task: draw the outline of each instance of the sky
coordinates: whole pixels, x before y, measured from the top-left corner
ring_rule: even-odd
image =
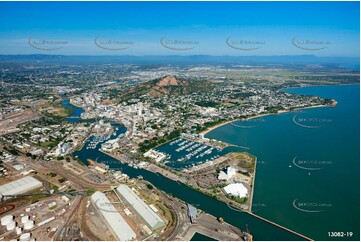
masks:
[[[360,49],[360,10],[359,2],[0,2],[0,54],[53,54],[76,55],[215,55],[247,56],[254,55],[262,56],[277,55],[305,55],[359,57]]]

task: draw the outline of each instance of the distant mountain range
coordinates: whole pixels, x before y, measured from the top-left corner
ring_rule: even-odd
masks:
[[[269,65],[275,64],[290,65],[320,64],[333,66],[342,65],[350,66],[358,68],[360,59],[356,57],[321,57],[313,55],[302,55],[266,56],[221,56],[199,55],[192,55],[184,56],[180,55],[158,56],[137,56],[123,55],[105,56],[55,55],[48,55],[34,54],[32,55],[0,55],[0,63],[9,62],[15,63],[39,65],[54,64],[127,64],[168,65],[184,65],[207,64],[217,65],[238,64],[250,65],[254,64]]]

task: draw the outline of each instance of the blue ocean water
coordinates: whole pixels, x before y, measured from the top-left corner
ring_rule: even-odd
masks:
[[[253,212],[268,219],[301,233],[316,240],[359,240],[360,236],[359,230],[360,226],[359,214],[360,210],[360,155],[360,85],[345,85],[343,86],[326,86],[308,87],[284,90],[288,92],[306,95],[312,95],[335,99],[338,104],[334,107],[326,107],[314,108],[263,117],[263,122],[259,122],[252,128],[242,128],[242,122],[235,122],[221,127],[207,134],[206,137],[213,138],[251,148],[249,152],[258,157],[253,206]],[[336,235],[330,232],[343,232]]]

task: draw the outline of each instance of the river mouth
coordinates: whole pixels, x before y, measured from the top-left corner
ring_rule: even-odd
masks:
[[[199,192],[180,183],[169,179],[160,174],[151,172],[143,169],[136,169],[127,165],[100,151],[101,142],[96,145],[94,149],[86,149],[86,144],[79,150],[72,154],[85,164],[88,164],[87,159],[107,164],[110,169],[118,170],[126,174],[131,178],[136,178],[140,176],[154,185],[159,189],[192,205],[216,217],[223,217],[225,221],[245,231],[247,226],[249,229],[255,240],[272,241],[296,241],[303,240],[303,238],[275,226],[244,212],[236,212],[226,204]],[[70,122],[81,122],[83,121],[76,118],[67,120]],[[119,129],[121,133],[126,131],[125,127]],[[86,142],[91,142],[94,137],[90,137]],[[272,233],[272,237],[268,236]]]
[[[321,120],[326,118],[334,120],[325,124],[320,128],[314,128],[310,129],[296,125],[292,120],[296,113],[285,113],[263,117],[264,122],[257,124],[257,128],[245,129],[240,133],[239,128],[233,125],[222,126],[208,133],[207,137],[246,146],[251,148],[251,154],[258,158],[253,203],[252,212],[316,240],[336,240],[341,238],[330,238],[327,233],[331,230],[353,232],[353,237],[341,239],[359,240],[359,184],[355,184],[355,180],[359,180],[359,131],[359,112],[359,85],[342,86],[312,87],[309,91],[301,88],[301,94],[312,91],[317,95],[336,99],[338,103],[336,107],[308,109],[300,111],[310,123],[316,115]],[[255,240],[302,240],[299,237],[253,217],[246,213],[238,213],[229,208],[225,204],[162,176],[142,169],[134,169],[97,150],[82,150],[74,152],[83,162],[87,159],[97,160],[98,162],[113,161],[109,168],[122,171],[132,178],[140,175],[160,189],[177,197],[217,217],[222,217],[228,222],[244,230],[248,224],[250,231],[254,236]],[[308,168],[323,168],[315,170],[300,169],[295,163],[300,166]]]

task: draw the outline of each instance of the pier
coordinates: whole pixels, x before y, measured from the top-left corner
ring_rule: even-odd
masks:
[[[262,217],[251,212],[246,212],[250,215],[256,217],[256,218],[268,223],[277,227],[291,233],[300,237],[306,240],[311,241],[312,241],[312,239],[307,237],[306,236],[296,232],[292,230],[280,225],[276,223],[266,219]]]
[[[250,198],[249,207],[249,211],[252,212],[253,198],[255,188],[254,186],[256,177],[257,163],[257,157],[255,157],[254,167],[254,171],[253,175],[252,184],[251,193],[249,197]]]
[[[219,241],[243,241],[243,234],[241,230],[225,222],[222,223],[218,221],[216,217],[206,213],[203,213],[196,217],[195,223],[183,227],[179,234],[176,238],[185,241],[190,241],[195,234],[199,233]]]

